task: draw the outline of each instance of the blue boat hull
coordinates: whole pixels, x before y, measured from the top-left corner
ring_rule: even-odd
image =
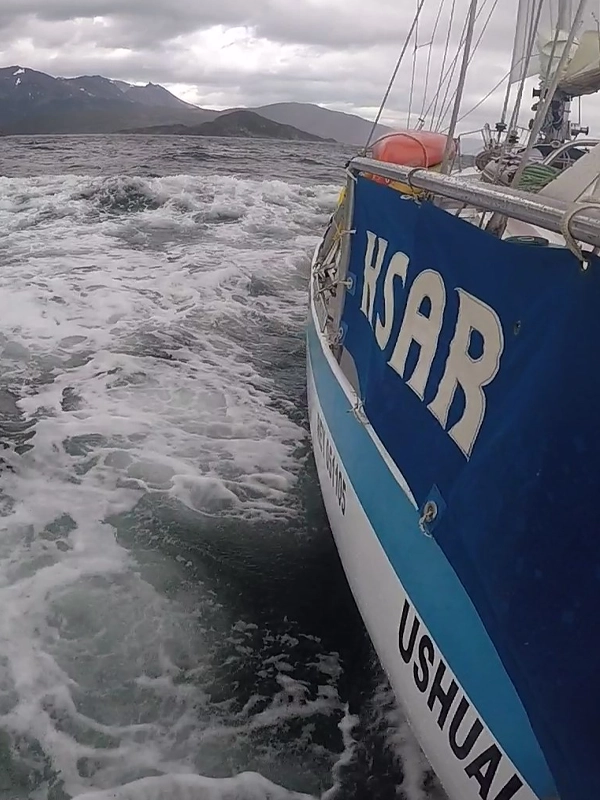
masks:
[[[357,395],[334,358],[319,328],[318,315],[311,299],[307,339],[308,387],[311,432],[320,484],[331,527],[350,586],[382,664],[429,761],[452,800],[547,800],[557,795],[554,783],[521,701],[466,591],[435,540],[424,534],[419,523],[420,513],[408,484],[362,413]]]

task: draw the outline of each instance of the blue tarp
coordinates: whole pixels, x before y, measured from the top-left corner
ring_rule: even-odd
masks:
[[[349,270],[354,282],[343,311],[344,346],[355,361],[366,414],[421,506],[434,497],[441,511],[431,530],[470,596],[522,700],[555,779],[562,800],[595,800],[600,797],[600,636],[600,522],[597,510],[600,490],[600,261],[583,270],[569,250],[503,242],[430,204],[412,202],[391,189],[361,178],[356,185],[353,246]],[[444,427],[427,407],[436,396],[447,366],[459,311],[459,288],[496,313],[503,341],[497,373],[483,389],[485,404],[482,423],[470,452],[465,454],[448,433],[465,411],[465,395],[459,383]],[[428,269],[442,277],[445,293],[443,321],[423,399],[407,385],[422,351],[413,340],[402,375],[389,365],[402,324],[408,294],[417,275]],[[377,282],[372,317],[363,295],[368,232],[388,242]],[[405,283],[397,276],[393,283],[394,314],[391,336],[376,338],[377,323],[387,324],[384,282],[391,259],[399,251],[409,257]],[[467,351],[475,362],[490,341],[475,328]],[[435,313],[431,302],[425,299],[418,310],[425,319]]]

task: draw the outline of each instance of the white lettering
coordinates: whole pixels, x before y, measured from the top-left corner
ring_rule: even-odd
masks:
[[[377,284],[388,245],[388,242],[384,239],[378,237],[373,233],[367,230],[367,245],[364,266],[364,275],[361,310],[372,326],[374,306]],[[377,246],[377,254],[374,261],[375,249]]]
[[[443,375],[434,398],[428,408],[466,457],[470,457],[486,413],[486,397],[483,388],[492,381],[498,372],[504,347],[504,339],[500,319],[493,309],[461,288],[456,288],[459,302],[459,312]],[[446,307],[446,289],[440,272],[428,269],[418,274],[410,287],[403,318],[388,364],[406,383],[423,402],[438,348]],[[374,330],[376,342],[382,351],[390,344],[396,313],[395,281],[398,277],[406,287],[410,258],[402,250],[393,254],[385,270],[383,266],[390,242],[367,230],[361,310]],[[459,420],[448,429],[450,411],[459,386],[464,396],[464,408]],[[412,345],[418,345],[418,355],[414,369],[408,375],[407,362]],[[382,289],[382,309],[375,312],[376,295]],[[481,353],[475,353],[476,341],[480,340]]]
[[[449,413],[458,385],[462,388],[465,398],[465,407],[461,418],[448,432],[465,456],[469,458],[485,416],[486,399],[483,387],[489,384],[497,374],[504,345],[504,339],[500,319],[494,310],[459,287],[459,312],[454,337],[451,343],[445,371],[435,398],[428,407],[445,430]],[[472,358],[469,351],[474,331],[479,333],[484,341],[480,357]]]
[[[378,313],[376,321],[375,330],[376,339],[379,346],[383,351],[387,345],[391,336],[394,320],[394,280],[397,276],[401,278],[403,287],[406,280],[409,259],[407,255],[401,252],[396,252],[392,258],[386,272],[384,286],[384,308],[385,322],[382,322],[381,318]]]
[[[446,294],[444,284],[440,274],[432,270],[425,270],[416,277],[411,287],[401,328],[393,353],[388,364],[403,378],[410,346],[414,340],[421,346],[417,364],[407,384],[417,395],[423,401],[425,389],[437,347],[442,324],[446,300]],[[427,317],[420,310],[425,299],[429,299],[431,308]]]

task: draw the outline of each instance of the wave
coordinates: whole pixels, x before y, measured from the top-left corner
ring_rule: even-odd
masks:
[[[167,797],[171,800],[315,800],[309,795],[288,791],[272,783],[260,775],[253,773],[245,773],[232,778],[211,779],[195,775],[174,775],[146,778],[131,783],[118,789],[105,791],[87,793],[76,796],[75,800],[163,800]]]

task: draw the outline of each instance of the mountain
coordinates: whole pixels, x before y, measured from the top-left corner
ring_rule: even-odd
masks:
[[[181,101],[162,87],[149,84],[143,88],[122,82],[112,81],[101,76],[83,76],[76,78],[56,78],[35,70],[13,66],[0,69],[0,116],[4,133],[41,134],[74,133],[109,133],[119,129],[140,126],[178,123],[196,125],[214,118],[218,112],[201,109]]]
[[[174,95],[162,86],[151,83],[144,86],[129,85],[122,90],[126,98],[135,102],[150,106],[157,107],[175,109],[197,109],[197,107],[182,100]]]
[[[220,111],[199,108],[180,99],[160,85],[149,83],[144,86],[138,86],[119,80],[112,80],[99,75],[86,75],[73,78],[54,77],[32,69],[14,66],[0,69],[0,120],[4,134],[57,134],[110,133],[126,130],[178,126],[193,128],[242,111],[290,128],[287,132],[279,129],[277,137],[336,141],[359,146],[365,143],[372,127],[372,123],[356,115],[337,112],[308,103],[281,103],[246,109],[228,109]],[[253,117],[234,117],[216,125],[214,135],[276,136],[270,129]],[[379,124],[375,135],[387,134],[392,129]]]
[[[93,76],[82,76],[74,78],[58,78],[57,80],[70,87],[84,93],[89,98],[96,98],[108,100],[115,100],[122,101],[124,98],[124,92],[115,82],[98,75]],[[31,71],[27,70],[28,76]]]
[[[125,100],[151,107],[161,108],[198,110],[197,107],[182,100],[160,85],[149,83],[144,86],[138,86],[122,81],[115,81],[97,75],[95,76],[82,76],[74,78],[59,78],[59,80],[84,92],[93,97],[111,100]]]
[[[196,126],[174,125],[145,127],[121,132],[152,134],[184,135],[199,136],[219,136],[249,138],[268,138],[299,141],[331,141],[299,129],[293,126],[275,122],[247,109],[238,109],[234,111],[221,114],[215,119]]]
[[[253,111],[278,123],[291,125],[323,138],[332,138],[339,142],[359,146],[365,144],[371,131],[372,123],[357,115],[334,111],[316,105],[304,103],[288,102],[267,105],[253,108]],[[384,125],[378,125],[375,134],[376,138],[394,130]]]

